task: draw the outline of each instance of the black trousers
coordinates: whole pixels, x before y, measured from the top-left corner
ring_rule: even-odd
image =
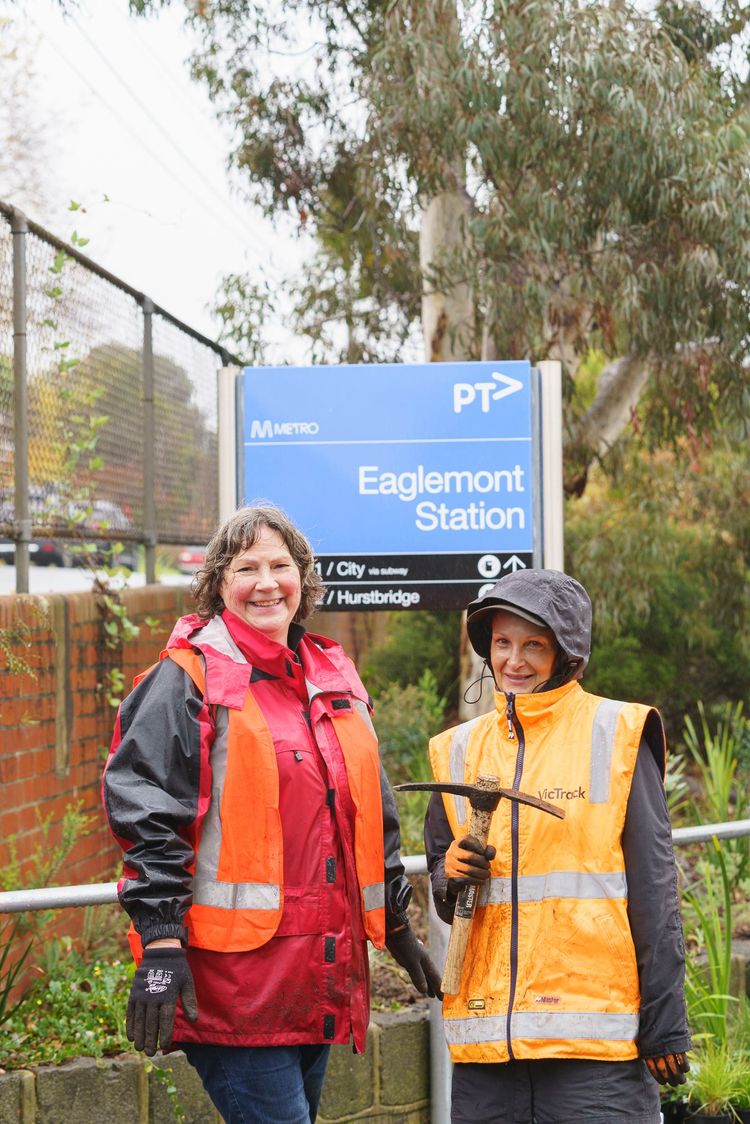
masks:
[[[659,1087],[641,1060],[620,1062],[544,1059],[493,1064],[467,1063],[453,1065],[451,1124],[596,1124],[660,1124]]]

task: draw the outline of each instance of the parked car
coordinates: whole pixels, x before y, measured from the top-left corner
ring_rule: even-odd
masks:
[[[69,545],[60,540],[46,539],[33,539],[29,545],[29,553],[31,564],[70,567],[73,563],[73,559],[69,549]],[[11,565],[15,564],[15,543],[13,539],[2,538],[0,542],[0,560]]]
[[[108,500],[93,500],[88,504],[79,506],[79,529],[77,537],[86,543],[85,552],[80,549],[73,552],[77,562],[83,564],[84,558],[98,566],[111,565],[121,565],[131,570],[138,569],[138,543],[118,539],[118,533],[133,531],[133,524],[118,504]],[[105,539],[86,539],[86,531],[105,533],[109,536]],[[122,549],[114,552],[114,545],[121,542]]]
[[[188,546],[180,549],[177,561],[177,567],[180,573],[191,575],[196,573],[205,563],[206,551],[206,546]]]
[[[120,565],[132,570],[138,569],[138,544],[132,541],[121,541],[119,535],[133,531],[133,524],[118,504],[108,500],[70,501],[53,484],[43,488],[33,489],[29,495],[29,511],[33,525],[53,528],[59,525],[66,537],[34,537],[29,546],[30,561],[34,564],[60,566],[84,565],[89,562],[95,566]],[[6,535],[0,539],[0,560],[15,564],[15,542]],[[16,520],[12,495],[0,504],[0,525],[10,525]],[[87,538],[86,531],[106,534],[107,538]],[[122,549],[115,552],[113,548],[118,541],[122,543]]]
[[[61,526],[68,526],[69,505],[59,490],[53,485],[42,486],[29,491],[29,514],[33,525],[50,527]],[[58,538],[35,536],[29,544],[30,561],[36,565],[44,565],[70,567],[73,563],[73,554],[70,543]],[[0,524],[12,524],[15,519],[13,495],[9,494],[0,505]],[[15,564],[15,541],[6,537],[0,540],[0,559],[10,564]]]

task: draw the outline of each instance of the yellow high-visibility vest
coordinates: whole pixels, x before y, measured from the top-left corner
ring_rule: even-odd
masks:
[[[429,744],[435,780],[473,782],[479,773],[499,776],[501,786],[523,790],[564,808],[563,821],[533,808],[502,799],[493,817],[488,841],[498,850],[477,907],[458,996],[446,996],[443,1009],[447,1041],[453,1062],[504,1062],[510,1059],[565,1058],[624,1060],[636,1058],[640,999],[635,953],[627,915],[627,883],[621,839],[634,768],[644,725],[653,708],[596,697],[574,681],[552,691],[514,696],[515,722],[509,721],[507,696],[496,693],[496,710],[438,735]],[[446,794],[442,799],[455,838],[469,833],[470,808],[465,798]]]

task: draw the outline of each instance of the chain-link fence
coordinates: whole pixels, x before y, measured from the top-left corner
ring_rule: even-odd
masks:
[[[41,551],[58,552],[64,565],[76,556],[76,544],[113,540],[146,546],[146,580],[154,580],[156,546],[205,542],[218,522],[217,372],[239,362],[219,345],[185,325],[138,292],[6,204],[0,202],[0,549],[15,554],[19,592],[28,588],[28,559],[44,561]]]

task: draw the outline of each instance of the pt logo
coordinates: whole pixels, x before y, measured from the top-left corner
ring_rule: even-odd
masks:
[[[453,410],[457,415],[464,409],[479,399],[480,411],[485,414],[490,412],[491,402],[499,400],[522,389],[524,384],[519,380],[498,372],[492,372],[491,378],[495,381],[485,381],[474,383],[455,383],[453,387]]]

